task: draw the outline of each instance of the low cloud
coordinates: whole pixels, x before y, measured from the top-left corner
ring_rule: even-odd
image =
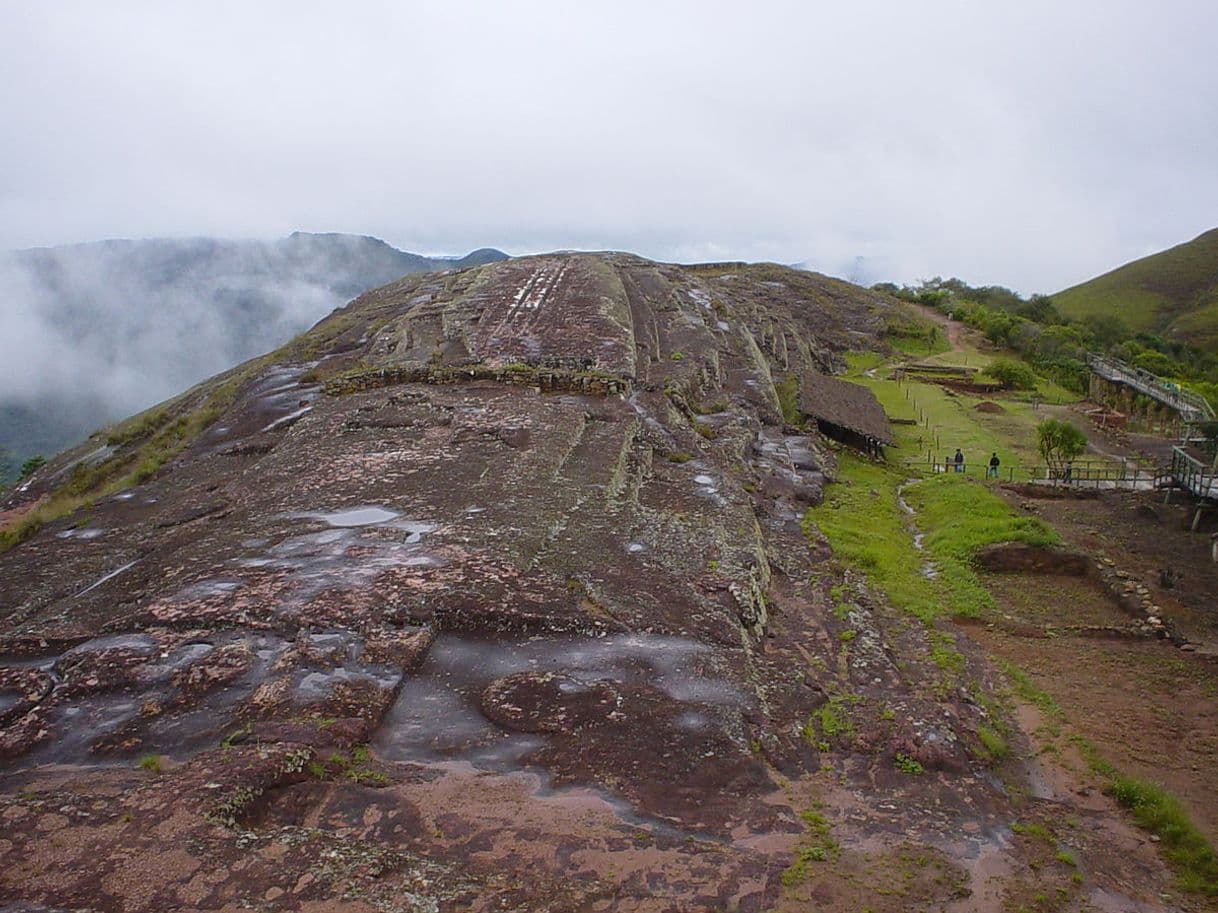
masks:
[[[33,264],[13,256],[0,258],[0,301],[4,301],[4,331],[0,336],[0,401],[28,402],[75,396],[105,405],[99,423],[133,412],[178,393],[195,382],[284,342],[342,303],[341,297],[326,287],[300,281],[258,280],[257,263],[243,274],[237,261],[228,275],[168,277],[132,272],[125,261],[107,255],[101,245],[46,252]]]
[[[1216,10],[1209,0],[958,3],[641,2],[400,3],[372,0],[336,6],[280,2],[190,5],[80,2],[8,5],[0,15],[0,106],[0,249],[117,236],[194,235],[269,237],[297,229],[372,233],[410,250],[461,250],[490,243],[516,254],[556,248],[627,249],[660,259],[755,259],[802,262],[847,276],[860,257],[877,268],[867,276],[908,281],[938,273],[1047,293],[1213,227],[1218,206],[1218,57],[1211,52]]]

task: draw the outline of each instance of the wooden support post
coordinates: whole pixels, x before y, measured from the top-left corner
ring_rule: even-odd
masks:
[[[1199,527],[1202,513],[1205,508],[1203,504],[1198,504],[1190,529],[1190,532],[1196,532]]]

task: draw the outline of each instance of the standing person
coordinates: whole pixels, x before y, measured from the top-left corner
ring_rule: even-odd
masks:
[[[964,456],[960,448],[957,448],[953,458],[955,465],[955,470],[958,474],[964,471]]]
[[[986,478],[997,478],[1000,461],[996,452],[993,452],[988,464]]]

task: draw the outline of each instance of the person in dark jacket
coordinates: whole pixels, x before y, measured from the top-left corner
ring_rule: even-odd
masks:
[[[959,473],[963,472],[965,459],[961,449],[957,448],[954,455],[953,459],[955,466],[955,471]]]
[[[988,464],[987,474],[987,478],[997,478],[1000,461],[996,452],[993,452]]]

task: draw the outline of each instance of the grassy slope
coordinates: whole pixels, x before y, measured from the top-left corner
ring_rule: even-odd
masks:
[[[890,417],[917,419],[922,424],[892,426],[899,444],[889,455],[896,461],[919,460],[926,462],[931,455],[939,462],[960,447],[970,464],[986,463],[993,452],[997,452],[1001,461],[1002,478],[1026,479],[1028,470],[1041,462],[1035,443],[1035,426],[1045,415],[1022,398],[1004,397],[998,400],[1004,411],[1000,413],[977,412],[976,406],[986,398],[964,394],[952,395],[943,388],[932,384],[904,383],[886,379],[890,371],[885,367],[878,367],[873,378],[862,373],[880,364],[882,357],[871,353],[849,356],[848,379],[871,388]],[[989,356],[974,351],[926,360],[977,366],[989,362]],[[1046,381],[1038,392],[1048,402],[1070,402],[1079,397]]]
[[[898,502],[898,488],[907,478],[901,467],[877,464],[844,452],[839,464],[839,484],[831,488],[825,503],[806,512],[805,521],[816,526],[827,537],[837,556],[867,576],[872,585],[885,592],[891,603],[928,624],[941,616],[976,617],[982,609],[993,607],[993,601],[970,568],[970,558],[980,548],[996,542],[1017,541],[1041,545],[1057,543],[1057,535],[1038,519],[1018,515],[982,483],[962,476],[939,474],[911,484],[904,492],[907,502],[916,509],[916,521],[908,518]],[[914,547],[911,526],[925,533],[925,553]],[[929,578],[922,571],[929,559],[937,574]]]
[[[1204,348],[1218,347],[1218,229],[1213,229],[1186,243],[1132,262],[1086,282],[1052,295],[1055,305],[1066,316],[1116,315],[1133,330],[1156,330]]]
[[[922,621],[931,631],[933,658],[950,684],[961,663],[949,640],[936,631],[937,618],[983,616],[995,610],[995,601],[971,567],[971,557],[979,548],[994,542],[1019,541],[1041,545],[1057,544],[1059,536],[1040,520],[1017,514],[982,482],[953,474],[933,474],[905,461],[918,458],[917,438],[928,435],[926,426],[893,426],[899,442],[882,465],[844,451],[840,456],[838,484],[829,487],[825,503],[806,512],[805,524],[823,532],[838,558],[860,573],[894,605]],[[920,413],[967,452],[996,450],[1017,467],[1035,463],[1034,428],[1040,417],[1028,404],[1002,399],[1006,414],[977,413],[975,397],[949,397],[943,389],[929,384],[902,384],[884,379],[891,366],[876,353],[860,353],[849,358],[851,379],[871,387],[892,417],[913,417]],[[1197,894],[1218,895],[1218,857],[1177,799],[1155,784],[1126,777],[1107,762],[1080,736],[1074,736],[1109,794],[1132,814],[1139,825],[1162,838],[1164,855],[1175,868],[1181,889]],[[1021,670],[1007,665],[1006,672],[1020,698],[1060,717],[1053,699],[1035,687]],[[986,356],[969,349],[941,357],[944,362],[977,364]],[[1008,750],[1000,733],[988,731],[978,737],[995,745],[991,753]],[[924,551],[915,548],[912,531],[924,532]],[[912,517],[900,507],[900,493],[915,512]],[[929,559],[938,573],[931,579],[923,573]],[[875,368],[873,378],[862,372]]]

